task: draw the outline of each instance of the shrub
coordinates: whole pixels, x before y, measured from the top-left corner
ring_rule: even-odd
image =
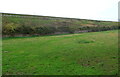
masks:
[[[19,26],[16,30],[17,33],[20,34],[32,34],[34,30],[29,26],[27,26],[21,25],[23,26]]]
[[[9,23],[3,26],[3,31],[2,29],[3,33],[4,34],[13,36],[16,32],[16,28],[18,27],[17,24],[11,23]]]
[[[37,27],[36,29],[36,33],[43,35],[47,34],[51,34],[55,32],[56,30],[56,28],[54,27]]]
[[[73,28],[67,27],[69,26],[63,26],[65,27],[61,26],[63,27],[58,27],[59,31],[64,32],[74,33],[75,29]]]

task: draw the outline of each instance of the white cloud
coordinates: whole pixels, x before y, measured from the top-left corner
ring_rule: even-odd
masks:
[[[64,17],[77,18],[88,19],[101,20],[105,20],[116,21],[118,18],[118,1],[120,0],[2,0],[0,6],[0,11],[3,12],[11,13],[26,14],[40,15],[49,16]]]

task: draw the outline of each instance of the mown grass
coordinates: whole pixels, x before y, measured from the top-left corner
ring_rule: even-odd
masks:
[[[77,34],[59,35],[51,36],[33,37],[5,38],[3,40],[3,74],[10,75],[36,75],[113,75],[117,74],[118,70],[118,33],[117,29],[112,31],[96,32]]]

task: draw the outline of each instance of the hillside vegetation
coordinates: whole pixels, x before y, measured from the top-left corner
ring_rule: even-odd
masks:
[[[3,21],[3,36],[6,35],[13,36],[21,34],[24,35],[28,34],[31,35],[44,35],[55,34],[72,33],[90,32],[101,31],[109,30],[118,29],[118,24],[117,22],[103,21],[88,20],[82,19],[66,18],[55,17],[41,16],[27,15],[11,14],[4,14],[4,12],[2,17]]]

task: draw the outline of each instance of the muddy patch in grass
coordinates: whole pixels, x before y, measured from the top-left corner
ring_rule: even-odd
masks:
[[[100,63],[102,62],[98,59],[90,59],[86,58],[82,58],[78,60],[77,63],[83,66],[87,66],[85,67],[90,66],[94,66],[99,63]]]
[[[94,57],[92,58],[81,58],[77,60],[77,64],[78,64],[84,67],[88,67],[93,69],[97,69],[101,70],[106,73],[115,72],[117,71],[118,66],[116,62],[113,63],[109,61],[113,61],[106,58],[106,59]]]

